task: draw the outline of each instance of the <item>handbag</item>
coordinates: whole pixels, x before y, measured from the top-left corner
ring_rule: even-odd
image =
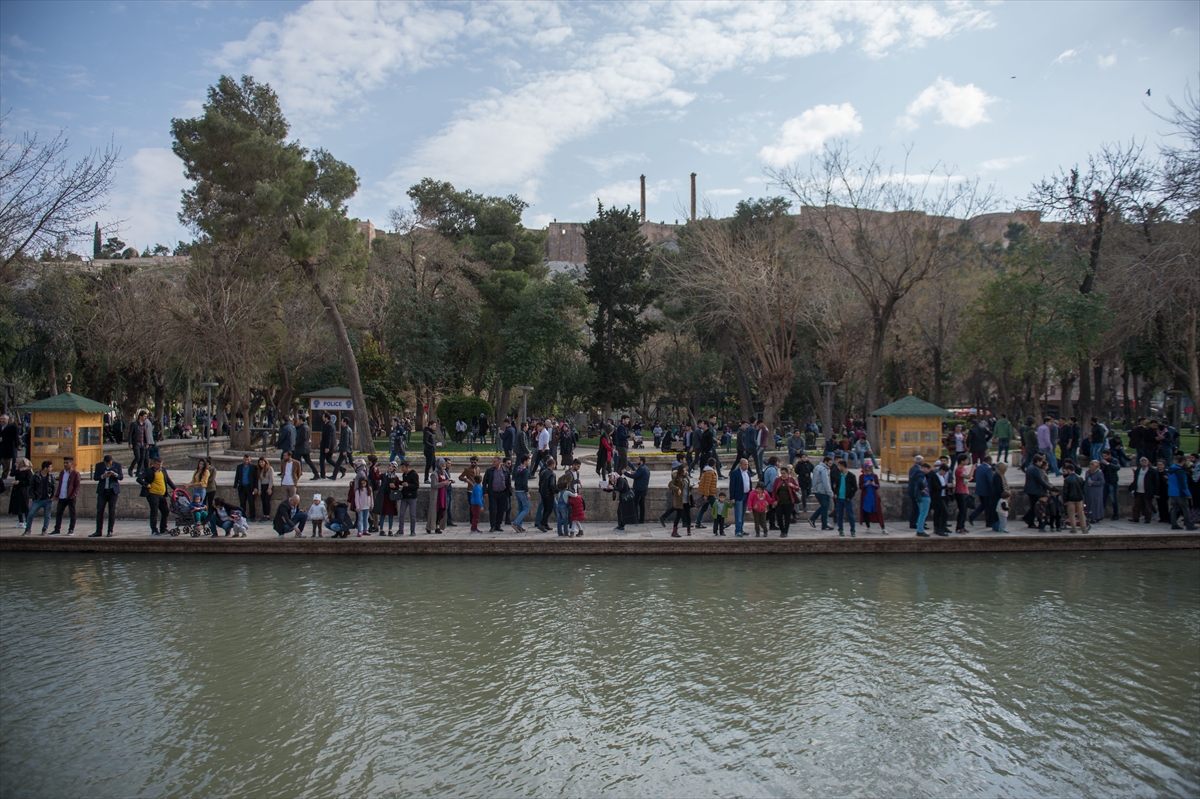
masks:
[[[390,489],[388,493],[389,499],[394,502],[400,501],[402,498],[402,490],[398,489]]]
[[[977,505],[977,499],[975,495],[971,494],[966,494],[966,504],[967,508],[972,510],[976,509]]]

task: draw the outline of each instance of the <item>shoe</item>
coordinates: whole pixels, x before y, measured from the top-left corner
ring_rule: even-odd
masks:
[[[881,535],[888,535],[887,531],[886,530],[881,528],[881,532],[880,530]]]
[[[113,533],[112,532],[108,532],[106,535],[106,537],[113,537]]]
[[[671,534],[671,537],[677,538],[681,537],[677,531],[673,531]]]
[[[410,537],[415,536],[415,532],[410,532]]]
[[[943,537],[947,537],[950,535],[948,532],[942,531],[936,531],[935,534],[936,535]]]
[[[364,534],[360,532],[355,535],[358,537],[363,537]],[[283,537],[281,536],[280,536],[281,538]]]
[[[581,537],[584,535],[583,531],[579,531],[575,533],[575,537]]]
[[[440,535],[444,533],[444,531],[440,529],[435,529],[434,533],[438,535]]]
[[[68,536],[73,536],[74,531],[73,530],[69,530],[66,534]]]
[[[726,535],[726,533],[722,531],[719,535],[722,537],[725,537]]]
[[[788,533],[781,533],[780,537],[782,538],[786,538],[788,537]]]
[[[850,535],[850,537],[856,537],[856,534],[853,530]]]
[[[659,520],[660,521],[660,525],[664,528],[665,528],[665,521],[661,516]]]
[[[50,531],[49,535],[52,536],[60,535],[60,530],[55,530],[51,532]]]
[[[844,537],[844,532],[840,530],[839,531],[839,537]]]
[[[366,537],[370,537],[372,534],[369,532],[365,532],[361,534]]]
[[[448,529],[450,527],[455,527],[460,526],[456,523],[451,522],[447,524]]]
[[[929,537],[929,534],[924,532],[918,532],[915,534],[919,537]]]
[[[615,529],[618,531],[625,531],[625,527],[616,527]]]
[[[815,522],[811,517],[808,521],[811,527],[815,528],[816,526]]]
[[[98,531],[88,536],[89,538],[96,537],[102,537],[102,533]]]
[[[702,524],[697,524],[695,525],[696,529],[706,529],[704,525]]]

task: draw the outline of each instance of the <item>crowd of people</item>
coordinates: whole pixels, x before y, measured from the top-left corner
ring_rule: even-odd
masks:
[[[354,456],[354,432],[347,417],[322,412],[315,435],[305,412],[283,419],[276,435],[279,462],[246,454],[234,469],[233,496],[219,497],[212,460],[200,457],[190,480],[178,486],[163,466],[149,414],[143,409],[122,433],[131,455],[128,468],[108,454],[90,476],[96,485],[96,536],[111,535],[123,479],[130,474],[148,503],[152,534],[166,535],[171,514],[210,535],[244,536],[249,524],[271,524],[278,535],[333,537],[405,534],[416,535],[420,484],[429,486],[424,530],[432,536],[459,525],[453,518],[453,491],[466,492],[472,531],[526,531],[526,525],[548,533],[553,518],[558,536],[582,536],[586,513],[580,460],[574,456],[580,434],[568,421],[552,419],[505,420],[493,430],[486,419],[455,423],[455,432],[482,442],[490,433],[498,451],[487,468],[471,453],[458,473],[449,452],[437,453],[447,433],[439,420],[429,418],[422,429],[423,472],[407,458],[413,419],[393,418],[387,458]],[[1129,490],[1133,520],[1191,530],[1200,519],[1200,456],[1181,453],[1179,432],[1165,419],[1140,420],[1128,430],[1129,456],[1121,434],[1095,418],[1082,426],[1075,417],[1027,419],[1015,425],[1002,413],[947,425],[942,443],[947,453],[932,461],[917,455],[908,473],[909,527],[923,536],[963,534],[982,516],[985,527],[1006,533],[1013,494],[1006,479],[1013,453],[1019,452],[1028,509],[1022,518],[1031,529],[1084,533],[1107,518],[1120,519],[1121,467],[1133,466]],[[815,425],[794,428],[785,439],[759,420],[722,425],[712,416],[674,428],[653,427],[655,450],[675,450],[661,526],[670,521],[672,537],[690,536],[710,521],[713,536],[747,536],[747,512],[756,536],[787,535],[795,522],[856,537],[858,525],[887,533],[878,466],[861,420],[846,419],[837,433],[826,437],[820,458],[810,456],[818,434]],[[21,420],[0,416],[0,487],[11,490],[9,509],[26,535],[40,514],[44,534],[73,534],[82,477],[69,457],[55,473],[47,460],[36,469],[20,455]],[[638,457],[642,427],[625,415],[592,427],[599,441],[594,470],[617,504],[617,530],[645,523],[651,472],[645,456]],[[349,481],[346,491],[319,492],[309,507],[302,509],[297,487],[307,480]],[[736,450],[732,470],[723,475],[722,454]],[[536,518],[530,518],[531,491],[539,496]],[[786,448],[786,458],[768,453]]]

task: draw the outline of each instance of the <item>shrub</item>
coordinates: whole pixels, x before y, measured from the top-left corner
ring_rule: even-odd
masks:
[[[456,421],[461,419],[469,423],[478,417],[481,413],[490,418],[493,412],[492,406],[482,398],[461,394],[453,394],[442,399],[437,405],[436,410],[438,418],[451,429]]]

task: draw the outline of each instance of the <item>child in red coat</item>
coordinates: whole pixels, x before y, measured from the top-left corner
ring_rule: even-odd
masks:
[[[583,535],[583,529],[582,522],[586,520],[584,500],[580,493],[570,492],[571,494],[568,499],[570,517],[569,534],[573,533],[575,537],[579,537]]]

